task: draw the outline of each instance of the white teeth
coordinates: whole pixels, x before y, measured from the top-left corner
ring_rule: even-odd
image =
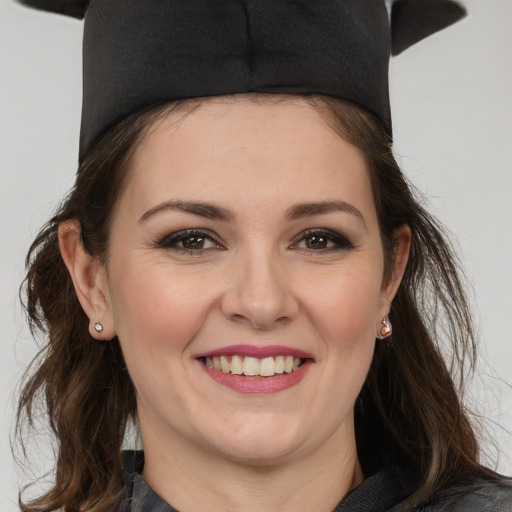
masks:
[[[249,357],[245,357],[244,360],[243,367],[243,371],[244,375],[253,376],[259,375],[260,371],[260,364],[258,359],[257,358]]]
[[[281,355],[274,357],[268,357],[260,359],[253,357],[246,357],[235,355],[233,357],[225,356],[205,357],[205,365],[209,368],[226,373],[230,373],[238,375],[271,377],[277,374],[290,373],[296,370],[301,366],[302,359],[289,355],[285,356]]]
[[[281,374],[284,372],[285,364],[284,360],[284,356],[277,356],[275,359],[275,373],[280,374]]]
[[[221,367],[221,371],[225,373],[230,373],[231,367],[230,363],[225,355],[220,357]]]
[[[259,366],[260,366],[259,370],[259,374],[262,376],[273,376],[275,373],[275,367],[276,365],[273,357],[269,357],[261,360]]]
[[[293,360],[294,360],[293,356],[286,356],[284,362],[284,371],[287,373],[291,373],[293,370]]]
[[[231,357],[231,373],[239,375],[243,373],[243,361],[241,357],[236,355]]]

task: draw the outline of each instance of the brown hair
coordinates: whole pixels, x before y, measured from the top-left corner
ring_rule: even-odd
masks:
[[[470,314],[459,275],[458,263],[440,227],[415,199],[393,156],[391,142],[379,122],[356,106],[342,100],[318,96],[302,96],[324,115],[325,119],[340,135],[359,148],[367,155],[384,251],[386,278],[393,269],[394,235],[397,228],[408,224],[412,233],[412,247],[404,277],[392,306],[390,317],[394,327],[392,343],[378,342],[370,371],[355,407],[357,447],[364,472],[369,475],[385,463],[406,462],[417,476],[410,501],[418,502],[441,490],[456,478],[474,470],[485,471],[478,463],[478,444],[460,398],[467,372],[472,369],[475,359],[475,348]],[[25,306],[33,332],[42,331],[47,339],[28,371],[19,402],[17,421],[18,438],[23,442],[23,426],[33,426],[39,398],[43,401],[45,415],[58,445],[54,485],[47,493],[27,504],[19,499],[23,512],[38,512],[54,510],[104,512],[112,509],[122,496],[121,450],[127,424],[136,418],[135,392],[125,365],[118,340],[98,344],[88,333],[88,320],[79,303],[58,247],[58,227],[64,221],[75,218],[80,222],[83,245],[90,254],[104,259],[108,250],[110,222],[113,208],[123,188],[131,155],[150,127],[170,112],[189,112],[205,99],[176,102],[130,116],[104,135],[88,154],[79,170],[74,188],[36,238],[28,253]],[[260,101],[280,101],[289,96],[259,95],[242,95]],[[446,363],[440,353],[451,347],[451,359]]]

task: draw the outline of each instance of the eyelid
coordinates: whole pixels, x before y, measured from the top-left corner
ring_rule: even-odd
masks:
[[[210,250],[210,248],[206,249],[201,249],[195,250],[178,247],[178,243],[182,240],[188,237],[199,236],[215,243],[218,249],[224,248],[224,244],[219,241],[219,237],[214,233],[208,229],[194,228],[189,229],[185,229],[170,233],[162,237],[158,237],[156,244],[165,249],[173,249],[187,253],[201,253]]]
[[[295,250],[299,250],[318,253],[340,250],[350,250],[356,248],[347,237],[330,229],[322,228],[311,228],[300,233],[292,242],[289,247],[292,248],[309,236],[316,235],[323,236],[335,244],[335,246],[323,249],[313,249],[295,248]]]

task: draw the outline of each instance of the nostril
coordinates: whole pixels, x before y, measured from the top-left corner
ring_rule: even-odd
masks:
[[[282,283],[283,278],[263,270],[256,275],[251,273],[233,277],[232,286],[223,294],[221,307],[223,315],[231,321],[246,325],[258,330],[267,330],[286,323],[296,316],[298,309],[297,302],[293,295],[288,288],[287,283]]]

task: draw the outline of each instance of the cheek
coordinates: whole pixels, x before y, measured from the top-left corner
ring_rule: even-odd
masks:
[[[127,359],[131,357],[146,359],[151,358],[162,362],[162,356],[170,351],[176,356],[182,354],[201,326],[208,306],[212,302],[200,287],[205,281],[189,275],[186,280],[177,272],[170,273],[160,265],[121,265],[117,268],[112,280],[116,285],[112,294],[112,304],[115,327]]]
[[[340,272],[324,282],[324,287],[309,287],[315,297],[310,297],[310,304],[315,306],[310,312],[312,322],[321,334],[330,352],[356,352],[365,345],[375,340],[376,328],[382,304],[381,297],[381,280],[380,273],[371,268],[360,268],[349,272]]]
[[[184,363],[190,359],[188,348],[203,324],[213,300],[201,291],[200,287],[204,282],[204,275],[202,280],[176,272],[171,273],[162,265],[123,264],[121,261],[111,280],[116,283],[112,297],[114,322],[128,370],[137,391],[138,399],[144,404],[143,409],[160,417],[163,410],[170,414],[170,409],[188,410],[189,406],[187,388],[180,385],[186,380],[190,367]]]
[[[351,410],[369,371],[375,347],[377,320],[380,314],[381,298],[380,276],[377,264],[377,272],[367,268],[352,272],[342,273],[331,280],[331,284],[324,293],[318,293],[315,309],[310,312],[312,321],[310,323],[321,338],[323,347],[321,361],[324,365],[324,376],[329,392],[326,398],[340,405],[330,412],[340,421]]]

